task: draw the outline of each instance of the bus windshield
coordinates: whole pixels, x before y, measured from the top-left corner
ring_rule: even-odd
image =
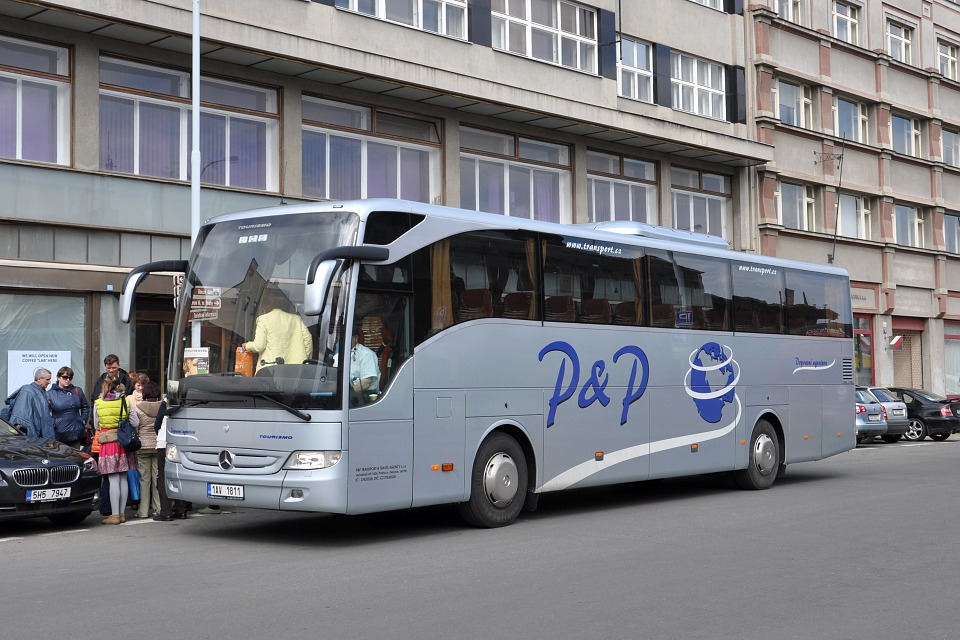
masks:
[[[340,401],[339,376],[335,365],[342,341],[335,330],[343,324],[349,270],[343,270],[327,298],[328,309],[318,317],[303,316],[304,277],[313,258],[324,250],[356,243],[359,220],[356,214],[348,212],[264,216],[223,221],[203,229],[186,276],[174,334],[170,379],[179,382],[176,396],[184,406],[199,404],[243,408],[271,404],[293,409],[338,407]]]

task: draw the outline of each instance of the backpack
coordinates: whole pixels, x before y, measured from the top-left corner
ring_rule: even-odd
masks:
[[[11,417],[14,404],[19,393],[20,389],[17,389],[7,398],[3,407],[0,411],[0,420],[9,421]]]

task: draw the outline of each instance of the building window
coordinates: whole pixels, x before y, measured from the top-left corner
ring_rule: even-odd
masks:
[[[780,18],[792,22],[800,24],[800,0],[777,0],[777,12]]]
[[[869,143],[869,120],[866,106],[858,102],[840,97],[834,97],[834,131],[837,136],[844,139],[864,143]]]
[[[652,46],[648,43],[627,37],[621,36],[619,45],[620,49],[618,92],[620,96],[646,102],[652,102],[653,98]]]
[[[463,127],[461,131],[460,175],[462,208],[544,221],[568,223],[572,221],[572,193],[569,150],[567,146],[511,135]]]
[[[0,157],[66,165],[69,161],[71,86],[69,53],[66,48],[0,36]]]
[[[945,164],[956,167],[960,167],[960,135],[957,131],[944,128],[941,133],[942,155],[942,159]]]
[[[840,40],[855,45],[859,43],[858,36],[858,27],[860,12],[860,6],[851,3],[835,0],[832,7],[833,35]]]
[[[625,220],[657,224],[657,214],[656,163],[639,160],[614,154],[587,151],[588,186],[588,214],[590,222]]]
[[[307,196],[328,199],[348,199],[382,197],[399,198],[422,202],[432,202],[440,189],[440,137],[437,123],[361,106],[304,96],[302,100],[303,131],[302,150],[303,194]]]
[[[726,214],[731,192],[731,180],[729,176],[676,167],[671,169],[671,181],[672,185],[671,196],[675,228],[714,235],[727,238],[727,225]]]
[[[938,40],[938,49],[937,53],[938,65],[941,74],[948,79],[954,80],[958,80],[957,69],[958,47],[952,43],[942,40]]]
[[[778,78],[773,84],[773,102],[779,118],[782,123],[800,127],[811,128],[813,123],[812,110],[812,92],[809,86],[789,82]]]
[[[493,47],[539,60],[596,74],[597,70],[597,43],[596,10],[564,0],[491,0]]]
[[[371,16],[387,21],[399,23],[419,29],[465,40],[467,32],[467,0],[336,0],[335,5],[341,8]]]
[[[960,253],[960,218],[956,215],[946,214],[944,217],[944,224],[945,246],[946,251],[952,253],[956,254]]]
[[[723,65],[675,52],[671,52],[672,104],[673,108],[703,116],[721,120],[725,118],[725,75]]]
[[[869,386],[873,384],[873,336],[871,318],[867,316],[856,315],[854,319],[855,372],[856,384],[864,386]]]
[[[177,180],[189,180],[191,176],[189,154],[192,147],[190,121],[190,73],[110,58],[100,58],[100,169],[109,171]],[[279,182],[279,138],[278,95],[277,90],[218,79],[201,77],[201,182],[243,188],[277,191]]]
[[[722,10],[722,0],[692,0],[693,2],[718,10]]]
[[[903,24],[892,20],[887,22],[887,49],[890,56],[895,60],[908,64],[912,61],[911,54],[911,45],[913,34],[913,29]]]
[[[891,137],[892,147],[895,152],[907,155],[918,157],[921,155],[921,129],[919,120],[912,118],[896,114],[891,114]]]
[[[811,231],[815,230],[815,193],[813,187],[785,182],[780,182],[778,191],[776,195],[780,224],[787,228]]]
[[[924,246],[923,239],[923,218],[916,208],[904,205],[894,204],[894,242],[901,245],[921,248]]]
[[[867,240],[871,240],[871,222],[869,204],[866,198],[841,193],[838,200],[839,214],[837,220],[839,226],[837,233],[845,237]]]

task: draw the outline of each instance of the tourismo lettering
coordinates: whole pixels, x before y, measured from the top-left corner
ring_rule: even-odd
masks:
[[[560,404],[570,399],[579,387],[578,405],[582,410],[599,401],[603,407],[609,405],[610,399],[606,392],[609,381],[609,375],[606,371],[606,363],[602,360],[597,360],[590,368],[590,375],[580,388],[580,358],[577,352],[569,343],[562,341],[555,341],[544,347],[539,354],[539,361],[543,362],[548,354],[556,352],[562,354],[553,395],[550,399],[546,428],[551,427],[555,422],[556,411]],[[627,422],[629,407],[643,395],[647,386],[649,375],[648,359],[642,349],[632,344],[621,348],[613,355],[612,362],[616,363],[625,356],[630,356],[631,367],[629,381],[622,401],[621,426]],[[567,375],[568,364],[571,372]]]

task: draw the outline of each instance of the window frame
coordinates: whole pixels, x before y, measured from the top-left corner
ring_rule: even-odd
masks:
[[[597,190],[601,185],[601,181],[609,184],[609,201],[611,205],[610,217],[603,221],[624,219],[617,217],[617,194],[623,193],[622,189],[627,187],[629,217],[625,220],[657,224],[659,190],[657,179],[659,174],[656,162],[609,152],[587,149],[587,179],[588,219],[591,223],[602,221],[597,219]],[[652,165],[653,179],[648,179],[629,175],[625,168],[629,162],[642,163]],[[590,168],[590,156],[597,158],[604,156],[617,162],[618,168],[617,172],[606,172]],[[638,214],[634,196],[636,187],[642,188],[646,197],[644,204],[646,215],[641,219]]]
[[[555,219],[539,216],[540,211],[532,199],[527,203],[532,205],[526,218],[564,223],[572,223],[573,174],[572,151],[569,145],[505,132],[463,125],[460,132],[468,131],[503,139],[503,143],[509,143],[510,152],[499,152],[488,149],[478,149],[464,146],[462,134],[458,157],[461,167],[461,185],[465,177],[463,169],[464,159],[476,163],[476,169],[472,176],[474,184],[474,200],[472,204],[464,203],[463,199],[466,195],[461,187],[461,208],[476,211],[487,211],[480,208],[481,192],[479,182],[481,178],[481,163],[486,163],[488,168],[499,163],[503,174],[501,211],[495,213],[512,217],[517,215],[511,197],[514,191],[511,185],[511,169],[528,170],[532,181],[535,177],[534,171],[556,175],[558,206]],[[559,154],[556,163],[524,156],[524,144],[528,146],[544,145],[556,148]],[[532,185],[530,197],[534,198]]]
[[[676,110],[717,120],[726,120],[726,70],[723,64],[677,51],[671,51],[670,69],[671,83],[671,107]],[[715,71],[719,76],[721,85],[719,89],[709,84],[710,80],[705,84],[701,84],[701,73],[704,68],[708,70],[712,79]],[[690,61],[689,67],[693,73],[690,79],[682,77],[685,66],[684,61]],[[707,94],[706,104],[710,105],[709,113],[705,113],[700,109],[705,98],[700,94]],[[685,89],[689,89],[690,108],[686,108]],[[719,96],[719,114],[715,113],[715,100]]]
[[[940,142],[941,140],[941,159],[943,163],[949,166],[960,168],[960,129],[954,129],[944,126],[941,130]],[[947,135],[951,136],[952,144],[948,145]]]
[[[938,38],[937,43],[937,65],[941,75],[951,80],[958,80],[958,57],[960,57],[960,46],[950,41],[943,38]]]
[[[894,60],[907,64],[912,64],[912,45],[913,41],[914,27],[894,18],[888,18],[886,22],[886,37],[887,53]],[[895,33],[896,29],[901,32]]]
[[[427,180],[428,196],[423,202],[434,202],[440,190],[443,137],[439,122],[431,118],[423,118],[393,110],[352,103],[305,93],[301,96],[301,102],[330,107],[348,114],[356,114],[356,127],[348,124],[312,119],[303,115],[301,123],[302,158],[307,146],[302,142],[307,134],[325,135],[324,174],[323,184],[317,192],[304,174],[303,195],[323,199],[341,199],[339,195],[331,195],[333,186],[331,182],[331,136],[346,140],[357,140],[360,144],[358,185],[361,193],[356,198],[376,197],[369,195],[370,183],[369,177],[371,145],[394,146],[398,155],[402,153],[404,149],[428,154],[427,174],[419,177]],[[381,131],[380,121],[388,120],[390,116],[405,118],[432,126],[436,140],[403,136],[396,133]],[[398,157],[396,163],[397,197],[404,198],[402,191],[402,159]],[[309,166],[307,162],[302,162],[303,167]]]
[[[862,9],[861,5],[841,0],[833,0],[831,7],[831,21],[832,35],[839,40],[848,44],[859,46],[859,24],[861,20],[861,13]],[[841,23],[844,23],[843,32],[841,34]],[[846,13],[841,11],[840,6],[845,9]]]
[[[837,233],[844,237],[865,240],[872,240],[871,214],[869,198],[856,194],[840,192],[837,196],[837,201],[838,213],[836,223],[838,226]],[[843,206],[844,198],[853,199],[856,209],[853,213],[856,221],[856,226],[852,234],[846,232],[843,222],[844,220],[844,208]]]
[[[801,14],[801,0],[777,0],[776,10],[779,17],[784,20],[797,24],[801,24],[800,16]]]
[[[69,166],[71,162],[72,113],[73,103],[72,49],[66,46],[9,36],[0,35],[0,40],[23,47],[38,49],[55,55],[54,71],[7,65],[0,69],[0,79],[6,79],[14,84],[15,113],[13,117],[13,155],[0,155],[0,157],[21,161],[53,164],[63,166]],[[53,158],[25,157],[24,140],[34,137],[24,131],[24,119],[30,112],[24,105],[24,83],[31,85],[52,88],[54,92],[53,109],[56,129],[52,143]]]
[[[415,3],[412,22],[388,17],[388,0],[366,0],[374,3],[373,13],[363,10],[360,4],[361,0],[335,0],[335,6],[339,9],[356,13],[394,24],[401,25],[421,31],[461,40],[467,40],[469,31],[468,19],[469,21],[468,0],[406,0]],[[424,27],[424,4],[430,2],[438,7],[438,31]],[[454,7],[462,10],[460,23],[461,27],[461,34],[449,33],[448,24],[449,16],[448,7]]]
[[[730,231],[729,209],[732,202],[732,176],[680,166],[672,166],[671,171],[671,221],[673,228],[717,236],[729,241],[728,235]],[[679,198],[682,195],[690,198],[689,209],[689,219],[687,226],[679,226]],[[705,201],[704,208],[708,225],[706,229],[697,230],[695,204],[696,199]],[[710,219],[709,206],[710,202],[719,202],[720,208],[719,216],[720,220],[720,229],[718,234],[709,225]],[[705,187],[705,175],[721,179],[725,186],[726,191],[718,191]],[[695,174],[697,178],[697,187],[675,180],[676,172],[683,172],[689,175]]]
[[[944,212],[944,243],[945,251],[949,253],[960,254],[960,213],[954,213]]]
[[[924,226],[923,213],[919,208],[909,205],[894,202],[893,211],[894,222],[893,226],[894,238],[894,243],[903,246],[918,248],[924,248],[924,239],[923,230]],[[901,238],[901,227],[904,227],[907,232],[907,238]],[[904,218],[909,217],[913,219],[902,219],[902,215]]]
[[[839,138],[865,144],[869,144],[869,115],[868,108],[859,100],[847,98],[840,95],[835,95],[833,102],[834,135]],[[857,138],[845,137],[840,130],[840,101],[855,106],[857,110]]]
[[[919,119],[912,116],[891,112],[889,131],[891,143],[891,148],[894,152],[913,157],[921,157],[922,151],[922,127]],[[895,132],[895,121],[901,121],[907,124],[909,128],[909,134],[905,137],[899,138],[900,146],[898,149],[898,139]]]
[[[814,186],[787,180],[779,180],[777,184],[776,198],[778,218],[779,223],[786,228],[807,231],[815,231],[816,209],[816,194]],[[784,186],[803,190],[794,201],[797,206],[796,217],[798,222],[798,226],[790,226],[784,219]]]
[[[190,98],[191,80],[189,71],[104,54],[99,56],[100,69],[104,63],[122,66],[130,72],[137,70],[164,74],[177,79],[177,89],[170,92],[147,90],[106,82],[101,77],[98,87],[98,98],[101,102],[106,97],[133,103],[134,125],[131,171],[119,170],[104,166],[102,143],[104,132],[102,126],[99,134],[101,138],[101,170],[136,176],[185,181],[190,179],[192,168],[190,160],[192,130],[190,126],[192,103]],[[221,160],[208,161],[201,170],[201,184],[270,192],[278,192],[280,188],[280,88],[210,75],[201,74],[200,83],[263,92],[265,110],[257,110],[238,105],[201,101],[200,115],[225,118],[224,151]],[[139,126],[143,104],[177,110],[179,130],[177,155],[178,159],[177,176],[173,177],[144,173],[141,166],[141,140],[143,132]],[[252,186],[232,183],[230,178],[236,154],[231,153],[232,140],[229,130],[234,121],[264,124],[264,146],[260,151],[263,158],[262,174],[263,186]],[[223,181],[204,180],[204,172],[219,162],[223,163]]]
[[[491,0],[491,45],[494,50],[510,53],[549,64],[594,75],[599,75],[599,13],[596,8],[567,0],[542,0],[551,4],[553,25],[536,22],[533,16],[534,8],[531,0]],[[550,59],[536,54],[534,36],[548,34],[553,38]],[[576,47],[576,64],[565,64],[565,44],[574,43]],[[569,17],[571,9],[575,18],[577,32],[564,28],[565,16]],[[512,37],[522,31],[522,52],[512,41]],[[589,24],[581,24],[581,19],[590,17]]]
[[[809,129],[813,128],[813,94],[810,86],[801,82],[795,82],[779,77],[774,79],[772,90],[776,118],[783,124]],[[783,94],[782,85],[786,85],[796,89],[798,93],[799,102],[793,106],[800,106],[796,110],[798,117],[798,122],[788,122],[783,119],[783,104],[782,100]]]
[[[619,96],[633,100],[649,103],[653,103],[653,45],[640,39],[621,35],[618,44],[618,72],[617,76]],[[625,62],[623,54],[623,44],[626,41],[631,43],[631,50],[636,54],[632,57],[635,62],[640,56],[636,55],[641,45],[646,51],[646,68],[641,67]],[[632,78],[630,93],[624,91],[624,78],[626,74]],[[646,87],[645,91],[641,90],[641,86]],[[643,97],[644,92],[649,98]]]

